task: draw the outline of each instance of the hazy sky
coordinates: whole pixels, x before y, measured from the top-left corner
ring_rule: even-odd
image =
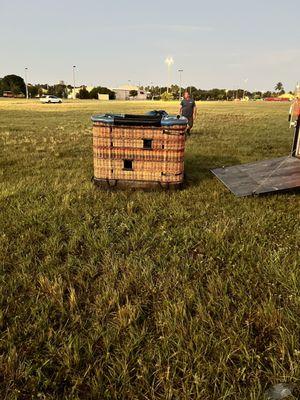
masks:
[[[72,64],[77,66],[76,80],[78,84],[99,85],[115,87],[128,82],[146,84],[167,84],[167,70],[163,60],[169,55],[173,56],[175,62],[173,68],[173,82],[178,84],[178,69],[183,68],[183,86],[192,84],[201,88],[235,88],[245,86],[249,89],[271,90],[278,81],[282,81],[288,90],[293,89],[300,76],[300,31],[299,0],[183,0],[154,0],[150,1],[136,0],[38,0],[0,0],[0,76],[12,73],[24,75],[24,66],[28,67],[29,83],[55,83],[61,80],[72,84]]]

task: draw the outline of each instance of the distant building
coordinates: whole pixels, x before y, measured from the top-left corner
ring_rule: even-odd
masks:
[[[105,100],[103,101],[109,100],[109,94],[102,94],[98,93],[98,99],[102,101]]]
[[[12,92],[13,91],[4,91],[3,93],[3,97],[6,97],[13,98],[14,96]]]
[[[68,93],[67,97],[68,99],[72,99],[76,98],[76,95],[79,94],[80,90],[85,88],[89,93],[93,88],[94,90],[94,86],[88,86],[82,85],[78,87],[75,87],[75,96],[74,93],[74,88],[68,88]]]
[[[4,91],[3,93],[3,97],[14,98],[24,98],[25,96],[24,94],[20,92],[21,93],[15,94],[11,91]]]
[[[116,88],[112,89],[112,91],[114,91],[116,95],[116,100],[145,100],[147,99],[147,95],[146,91],[142,90],[137,86],[126,84]],[[137,96],[132,96],[131,97],[130,92],[135,91],[137,92]]]
[[[271,97],[264,98],[264,101],[271,102],[288,102],[293,100],[294,96],[289,96],[283,95],[285,96]]]
[[[86,88],[85,89],[89,92],[96,87],[92,86],[83,86],[85,85],[81,86]]]
[[[283,101],[285,100],[286,101],[292,101],[296,98],[295,97],[294,95],[289,93],[284,93],[286,94],[283,94],[277,97]]]

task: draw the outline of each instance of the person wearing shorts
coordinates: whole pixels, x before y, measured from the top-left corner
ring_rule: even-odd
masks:
[[[195,101],[191,98],[190,94],[186,91],[185,91],[183,99],[181,102],[180,107],[180,114],[188,119],[188,128],[187,133],[189,134],[193,126],[193,124],[197,114],[197,110]]]

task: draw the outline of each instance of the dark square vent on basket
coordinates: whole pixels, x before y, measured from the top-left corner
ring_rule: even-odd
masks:
[[[143,139],[143,148],[146,149],[152,149],[152,139]]]
[[[128,171],[132,171],[133,169],[132,162],[133,164],[132,160],[126,159],[124,160],[123,161],[123,169]]]

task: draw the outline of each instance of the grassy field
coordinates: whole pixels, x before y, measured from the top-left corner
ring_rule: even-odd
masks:
[[[287,155],[292,145],[292,134],[287,125],[288,105],[255,103],[199,103],[199,117],[186,148],[186,190],[173,193],[128,191],[110,192],[97,190],[90,181],[93,174],[90,114],[106,111],[119,112],[142,112],[156,108],[177,112],[177,103],[75,101],[56,105],[42,105],[33,100],[0,100],[0,261],[1,265],[0,308],[0,396],[2,400],[53,399],[159,399],[163,400],[192,399],[262,399],[266,387],[277,382],[300,382],[300,345],[299,194],[290,194],[240,199],[235,197],[211,175],[209,168]]]

